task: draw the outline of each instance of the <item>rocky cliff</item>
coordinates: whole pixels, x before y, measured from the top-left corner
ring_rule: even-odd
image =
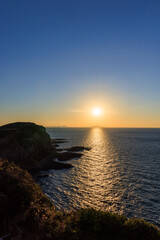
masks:
[[[56,148],[52,145],[50,137],[47,133],[44,127],[33,123],[27,122],[16,122],[18,123],[13,123],[5,125],[0,127],[0,157],[8,159],[9,161],[13,161],[19,166],[24,169],[31,171],[43,170],[51,168],[55,168],[57,169],[65,167],[67,168],[71,166],[70,164],[64,164],[58,163],[53,161],[54,157],[56,157],[57,153]]]

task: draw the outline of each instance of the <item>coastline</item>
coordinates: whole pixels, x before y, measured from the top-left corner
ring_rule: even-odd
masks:
[[[34,239],[75,239],[103,239],[107,237],[107,239],[122,239],[127,240],[128,238],[133,239],[142,239],[149,240],[153,239],[157,240],[160,239],[160,232],[158,228],[152,224],[140,219],[129,219],[124,216],[107,212],[100,211],[93,209],[82,209],[75,211],[68,212],[60,211],[56,211],[54,206],[48,198],[44,194],[39,186],[34,181],[30,174],[25,170],[34,171],[34,168],[30,168],[26,165],[26,160],[22,157],[18,160],[15,160],[15,162],[27,169],[23,170],[14,164],[12,160],[8,161],[3,159],[0,154],[0,175],[1,181],[0,185],[1,219],[1,226],[3,226],[4,232],[11,234],[12,238],[16,240],[19,235],[19,239],[25,239],[23,236],[29,234]],[[20,136],[19,132],[13,135],[9,134],[9,139],[1,133],[1,144],[3,143],[5,154],[10,154],[7,156],[11,156],[13,146],[15,150],[15,144],[10,148],[9,143],[11,143],[13,139],[16,140],[17,151],[21,150],[21,154],[27,151],[26,144],[34,143],[34,148],[36,149],[45,145],[44,151],[49,151],[49,156],[53,156],[51,153],[54,149],[54,157],[58,157],[55,145],[52,149],[52,144],[59,143],[55,141],[63,141],[61,140],[53,140],[53,142],[47,140],[48,136],[43,128],[36,127],[36,132],[34,127],[25,123],[25,127],[21,122]],[[38,157],[44,152],[34,151],[30,152],[30,164],[34,163],[36,167],[39,161],[42,167],[35,168],[35,172],[42,169],[43,164],[43,170],[47,169],[44,161],[48,162],[48,158],[43,158],[43,160],[36,160],[35,152]],[[81,150],[86,147],[77,148],[67,149],[69,154],[73,150]],[[62,169],[57,167],[57,161],[53,161],[56,163],[53,169]],[[70,160],[75,154],[69,156]],[[19,151],[18,154],[13,157],[19,156]],[[25,135],[24,135],[24,126],[25,128]],[[28,143],[28,135],[30,140]],[[21,149],[17,147],[21,145]],[[10,151],[8,151],[7,146],[8,146]],[[24,161],[25,165],[20,160]],[[38,177],[45,177],[44,175]],[[26,126],[27,128],[27,135],[26,132]],[[40,133],[39,137],[36,136]]]
[[[0,220],[1,226],[0,235],[1,237],[8,234],[14,240],[20,239],[21,240],[28,239],[47,240],[56,239],[67,240],[72,239],[70,240],[78,239],[76,240],[88,239],[101,240],[106,239],[113,240],[117,240],[121,239],[126,240],[130,239],[135,240],[160,240],[160,231],[156,226],[141,219],[129,219],[124,216],[112,213],[100,211],[93,209],[80,209],[76,211],[64,212],[66,211],[56,211],[54,206],[50,200],[46,197],[39,186],[34,181],[30,174],[26,171],[21,169],[14,164],[0,158],[0,212],[1,216]]]

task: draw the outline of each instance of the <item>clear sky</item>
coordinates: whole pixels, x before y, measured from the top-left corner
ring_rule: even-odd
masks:
[[[32,121],[47,126],[65,126],[81,127],[97,125],[108,127],[160,127],[160,0],[13,0],[0,0],[0,125],[15,121]],[[97,106],[102,109],[102,115],[94,116],[90,111]]]

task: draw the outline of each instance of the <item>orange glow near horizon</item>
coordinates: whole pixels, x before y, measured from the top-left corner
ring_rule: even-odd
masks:
[[[10,108],[10,111],[4,112],[1,116],[0,125],[4,125],[8,123],[15,122],[33,122],[42,125],[46,127],[91,127],[95,126],[111,128],[160,128],[160,113],[153,109],[152,110],[152,114],[148,113],[148,108],[143,109],[141,104],[138,106],[130,108],[126,102],[120,99],[112,98],[114,99],[101,97],[97,98],[89,96],[85,96],[78,101],[78,100],[73,101],[71,105],[65,105],[62,109],[52,104],[50,104],[46,107],[37,108],[36,111],[30,108],[26,109],[24,108],[17,111]]]

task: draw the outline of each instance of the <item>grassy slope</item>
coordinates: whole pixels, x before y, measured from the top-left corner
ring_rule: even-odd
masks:
[[[60,239],[77,240],[81,239],[86,240],[100,240],[105,239],[112,240],[138,240],[136,239],[145,240],[156,240],[160,239],[160,232],[157,227],[143,220],[137,219],[128,219],[124,216],[119,215],[106,212],[98,211],[94,209],[82,209],[68,213],[62,212],[57,212],[49,199],[44,195],[39,186],[35,183],[30,174],[26,171],[21,169],[14,164],[0,158],[0,227],[1,234],[10,232],[14,240],[21,239],[33,240],[50,239]]]

